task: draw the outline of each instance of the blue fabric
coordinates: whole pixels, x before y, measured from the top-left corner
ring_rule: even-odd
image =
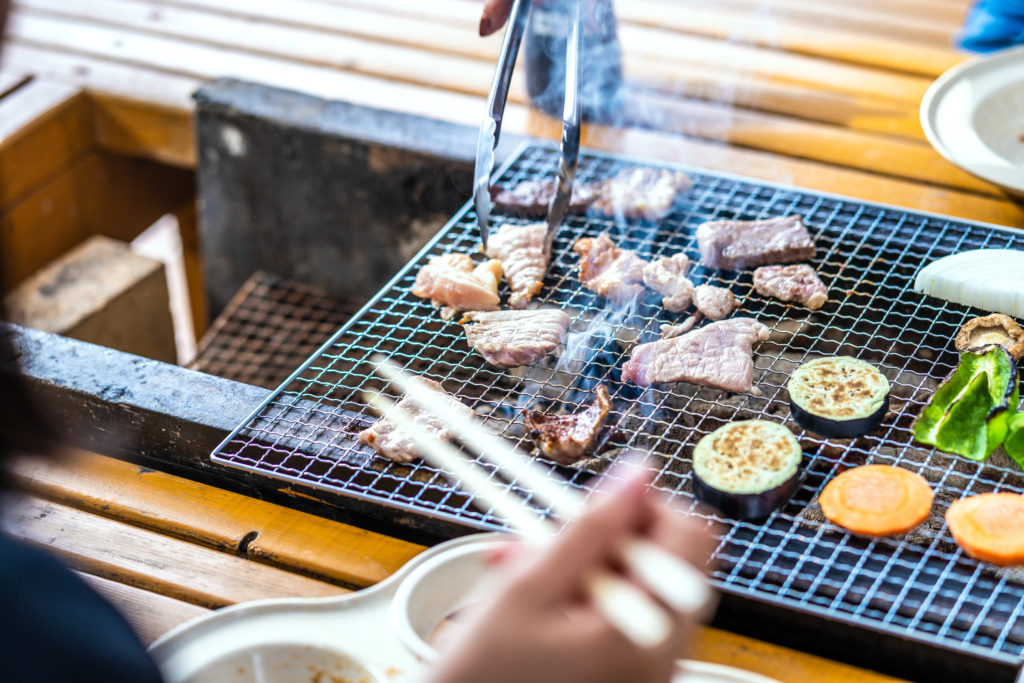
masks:
[[[977,52],[989,52],[1024,43],[1024,0],[978,0],[968,15],[965,25],[959,37],[959,44],[962,48]]]

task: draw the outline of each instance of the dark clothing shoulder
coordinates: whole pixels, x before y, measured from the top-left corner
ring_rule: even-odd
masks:
[[[123,617],[80,578],[47,553],[15,541],[0,534],[0,675],[6,681],[53,681],[158,682],[162,679],[141,643]]]

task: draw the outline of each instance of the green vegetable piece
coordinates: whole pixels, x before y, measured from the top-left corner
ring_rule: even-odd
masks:
[[[1024,469],[1024,413],[1016,413],[1008,422],[1008,432],[1003,447],[1010,456],[1020,466]]]
[[[963,351],[958,368],[939,388],[914,425],[914,436],[917,441],[978,461],[984,460],[1006,439],[1009,419],[1019,400],[1019,389],[1015,364],[1007,351],[1000,346],[992,345]]]

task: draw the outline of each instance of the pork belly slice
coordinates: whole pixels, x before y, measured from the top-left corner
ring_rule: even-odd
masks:
[[[597,385],[595,402],[583,411],[570,415],[561,415],[551,416],[539,411],[524,411],[524,422],[530,435],[543,457],[562,465],[570,465],[589,455],[596,445],[599,436],[606,422],[611,405],[608,389],[603,385]]]
[[[632,251],[617,248],[607,235],[601,235],[596,238],[583,238],[577,241],[573,248],[580,255],[579,268],[579,279],[586,288],[617,303],[625,303],[642,295],[644,291],[642,283],[646,262]]]
[[[464,325],[469,345],[480,354],[489,364],[504,368],[518,367],[533,364],[560,346],[564,340],[572,318],[563,311],[554,309],[539,309],[535,310],[517,310],[467,313],[460,322]]]
[[[505,224],[488,240],[486,255],[501,262],[505,277],[512,291],[508,302],[509,307],[515,309],[523,309],[541,289],[549,261],[545,251],[547,227],[543,222],[524,226]]]
[[[502,273],[502,263],[494,258],[475,267],[471,258],[464,254],[453,253],[432,258],[417,274],[412,293],[416,296],[430,299],[433,305],[442,307],[441,315],[446,321],[460,311],[485,311],[498,309],[500,300],[497,292]]]
[[[408,463],[421,456],[414,443],[391,422],[383,417],[370,427],[359,433],[358,438],[360,442],[370,446],[387,459],[400,463]],[[398,408],[413,418],[416,423],[438,439],[449,440],[454,436],[436,417],[422,410],[408,398],[403,398],[398,404]],[[414,380],[444,394],[439,400],[444,401],[448,411],[462,412],[466,417],[475,417],[474,412],[455,397],[445,392],[439,383],[430,379],[419,377]]]
[[[713,323],[679,336],[633,347],[632,358],[623,365],[622,379],[642,386],[679,381],[736,392],[747,392],[752,388],[752,346],[756,341],[768,339],[769,328],[752,318],[732,318]]]
[[[643,271],[643,281],[645,285],[663,296],[662,305],[666,310],[676,313],[681,312],[690,307],[693,297],[694,284],[685,276],[691,265],[691,261],[685,254],[680,252],[670,257],[662,257],[648,264]]]
[[[795,301],[812,310],[818,310],[828,299],[827,289],[811,266],[805,264],[784,266],[766,266],[758,268],[753,275],[753,283],[758,293],[785,301]]]
[[[699,312],[713,322],[727,318],[740,304],[730,289],[708,285],[698,285],[693,292],[693,302]]]
[[[492,186],[490,190],[492,202],[497,211],[519,217],[545,218],[556,189],[556,180],[525,180],[512,188]],[[595,199],[602,186],[602,183],[575,183],[568,209],[569,213],[581,214],[586,212]]]
[[[735,270],[771,264],[800,262],[812,259],[815,253],[814,243],[800,215],[792,215],[757,221],[716,221],[704,223],[697,228],[697,239],[703,262],[707,267]]]
[[[692,185],[692,181],[682,172],[658,169],[640,168],[629,168],[618,173],[615,177],[604,183],[600,190],[599,195],[592,205],[593,209],[608,216],[622,215],[627,218],[641,218],[649,220],[659,220],[670,212],[678,196],[688,191]]]

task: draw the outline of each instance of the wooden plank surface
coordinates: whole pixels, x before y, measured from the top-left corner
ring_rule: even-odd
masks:
[[[345,65],[355,73],[282,59],[300,59],[294,51],[309,49],[308,59],[327,52],[326,45],[316,46],[309,31],[274,41],[270,38],[281,28],[268,25],[266,35],[251,26],[244,31],[236,18],[204,25],[201,14],[163,11],[157,23],[151,15],[121,11],[146,6],[130,0],[103,0],[57,12],[59,0],[23,0],[26,6],[47,11],[21,14],[13,24],[14,34],[31,40],[45,40],[111,60],[128,51],[150,68],[177,69],[197,78],[213,77],[216,72],[292,87],[298,82],[307,90],[330,97],[341,91],[353,93],[345,98],[368,105],[410,112],[437,111],[458,122],[476,125],[491,70],[478,60],[451,61],[434,63],[426,57],[422,60],[427,71],[450,74],[436,77],[438,89],[374,78],[379,75],[393,77],[408,70],[397,56],[384,60],[385,51],[405,48],[385,47],[368,55],[348,42],[338,43],[338,56],[348,55]],[[733,110],[723,119],[722,108],[696,101],[679,101],[674,104],[674,117],[658,109],[649,116],[671,132],[685,132],[712,140],[723,140],[749,147],[876,173],[883,172],[910,180],[998,196],[997,190],[952,166],[924,142],[898,140],[887,136],[780,116]],[[703,45],[690,45],[676,34],[661,30],[647,32],[638,40],[663,61],[674,52],[695,51],[705,59],[722,44],[702,38]],[[889,86],[905,90],[903,97],[917,101],[927,85],[927,80],[882,73],[865,73],[859,78],[886,79]],[[851,86],[858,79],[843,71],[830,73],[826,81],[837,88]],[[143,30],[143,24],[154,24],[177,37],[169,38]],[[273,45],[273,57],[250,51],[261,45]],[[884,83],[874,82],[865,89],[875,92],[886,90]],[[457,93],[450,82],[474,84]],[[211,44],[191,42],[184,37],[197,32],[196,41],[209,40]],[[428,77],[419,72],[409,79],[420,82]],[[783,53],[773,53],[776,60],[794,57]],[[763,68],[763,56],[749,57]],[[102,23],[75,23],[84,18]],[[513,102],[522,101],[522,93],[512,96]],[[507,116],[510,121],[516,117],[514,108]],[[119,29],[105,25],[117,21]],[[528,109],[521,104],[520,115]]]
[[[0,98],[0,213],[41,185],[49,181],[74,161],[80,158],[92,148],[89,102],[80,95],[80,89],[72,85],[36,80]]]
[[[387,577],[424,549],[417,545],[297,511],[91,453],[76,452],[56,461],[29,460],[19,462],[14,470],[19,484],[34,495],[71,507],[221,551],[239,553],[252,560],[355,586],[368,586]]]
[[[147,646],[171,629],[185,622],[209,613],[210,609],[185,602],[154,592],[115,581],[79,572],[80,576],[95,590],[117,608],[132,626],[142,642]]]
[[[80,571],[205,607],[215,608],[239,602],[270,597],[323,597],[345,593],[344,588],[173,538],[59,504],[28,496],[12,497],[3,522],[3,529],[12,536],[43,547],[55,553],[67,564]]]

